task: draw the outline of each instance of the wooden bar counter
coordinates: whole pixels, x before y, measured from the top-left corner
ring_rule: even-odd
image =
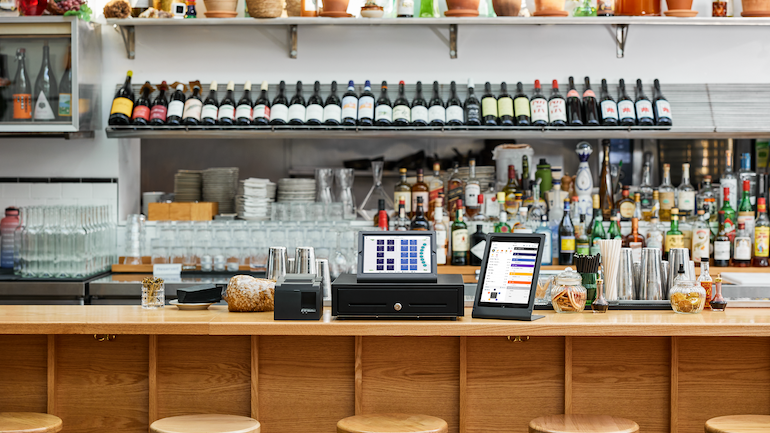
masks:
[[[64,419],[64,432],[147,432],[149,423],[161,417],[200,413],[216,413],[251,416],[261,421],[264,433],[333,433],[338,420],[354,414],[378,412],[417,412],[444,418],[453,433],[526,432],[528,421],[539,416],[562,413],[598,413],[634,419],[643,432],[701,433],[708,418],[734,414],[770,414],[770,309],[728,309],[726,313],[707,312],[687,317],[668,311],[611,311],[606,315],[545,313],[546,318],[533,322],[470,319],[470,310],[458,321],[374,320],[334,320],[327,311],[319,322],[273,322],[271,313],[228,313],[225,306],[187,312],[170,307],[152,312],[129,306],[0,306],[0,411],[50,412]]]

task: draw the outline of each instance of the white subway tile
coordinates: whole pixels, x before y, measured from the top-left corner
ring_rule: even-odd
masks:
[[[31,183],[31,189],[30,194],[31,198],[40,199],[52,199],[61,198],[62,194],[62,184],[58,183]]]
[[[31,184],[27,183],[4,183],[3,186],[3,198],[30,198],[30,194]]]
[[[115,183],[92,183],[93,191],[93,198],[103,200],[108,200],[112,202],[111,204],[117,205],[118,195],[118,185]]]
[[[93,197],[93,191],[92,184],[88,183],[62,183],[62,198],[89,199]]]

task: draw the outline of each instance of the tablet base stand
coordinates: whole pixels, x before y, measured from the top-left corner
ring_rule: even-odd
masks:
[[[501,314],[481,312],[474,308],[472,315],[473,318],[494,319],[528,321],[533,321],[546,317],[542,315],[533,315],[531,310],[524,310],[516,311],[512,309],[506,309],[506,314]]]

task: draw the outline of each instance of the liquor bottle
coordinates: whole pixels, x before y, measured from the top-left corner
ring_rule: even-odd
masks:
[[[501,82],[501,92],[497,101],[497,108],[500,124],[503,126],[514,126],[514,111],[513,100],[507,90],[507,82]]]
[[[635,106],[638,125],[643,126],[654,126],[654,115],[651,101],[646,96],[644,93],[641,79],[637,79],[635,92],[636,96]]]
[[[643,219],[643,213],[641,205],[641,195],[639,192],[635,192],[637,193],[634,193],[634,204],[635,208],[634,209],[633,218],[637,218],[640,221],[644,220]]]
[[[67,121],[71,120],[72,114],[72,76],[71,47],[68,47],[67,54],[68,52],[68,60],[62,77],[59,83],[58,116],[63,120]],[[5,74],[0,74],[0,77],[5,77]]]
[[[325,102],[324,109],[324,124],[329,125],[340,125],[341,121],[341,115],[342,105],[337,93],[337,82],[333,81],[331,85],[331,91]]]
[[[481,111],[479,99],[475,95],[474,82],[470,78],[468,81],[468,94],[464,103],[465,120],[465,124],[469,126],[480,126],[482,121],[481,118]]]
[[[487,217],[490,221],[495,221],[499,213],[500,208],[499,204],[497,200],[496,183],[494,182],[489,182],[487,190],[483,192],[484,202],[483,209],[482,211]]]
[[[617,104],[620,122],[620,126],[636,126],[636,109],[634,103],[628,95],[626,91],[625,83],[624,79],[620,79],[618,91],[619,92]]]
[[[481,192],[480,184],[479,180],[476,176],[476,163],[475,159],[470,159],[469,164],[469,178],[466,183],[465,188],[465,198],[464,203],[466,203],[466,214],[468,218],[474,218],[481,210],[481,206],[478,205],[478,197]]]
[[[607,234],[607,239],[622,239],[622,236],[619,223],[619,215],[612,215],[610,218],[610,225]]]
[[[659,126],[672,126],[672,116],[670,104],[663,95],[660,89],[660,84],[658,79],[654,79],[653,103],[655,124]]]
[[[743,190],[742,198],[738,208],[737,221],[738,225],[743,224],[747,233],[750,238],[754,237],[755,213],[753,207],[750,201],[750,180],[743,180],[742,184]]]
[[[235,108],[236,104],[234,92],[234,81],[229,81],[226,87],[226,93],[219,105],[217,116],[217,124],[224,126],[232,126],[235,122]],[[269,114],[267,116],[263,116],[261,121],[256,117],[253,119],[255,124],[269,124]],[[263,105],[263,111],[265,110],[269,113],[269,108]],[[263,103],[269,104],[266,99],[266,94]],[[257,105],[254,109],[254,114],[257,114]],[[260,99],[262,99],[264,95],[260,95]]]
[[[504,207],[510,216],[516,215],[518,212],[518,208],[514,208],[515,194],[519,189],[519,185],[514,165],[508,165],[508,182],[504,187],[502,191],[505,195],[504,203],[505,203]]]
[[[235,120],[237,125],[245,126],[251,124],[253,116],[251,93],[251,81],[246,81],[244,85],[243,95],[239,100],[236,106],[235,115]],[[286,124],[286,116],[284,116],[280,119],[280,123],[273,123],[276,124]],[[283,90],[276,99],[277,101],[283,94]],[[286,109],[284,113],[288,113],[288,109]],[[272,103],[275,107],[276,102]],[[285,102],[282,106],[286,107]],[[285,87],[284,83],[283,87]]]
[[[599,110],[599,105],[595,94],[590,86],[590,80],[588,76],[584,77],[585,85],[583,96],[583,107],[585,124],[589,126],[596,126],[600,125]]]
[[[387,82],[383,80],[381,87],[381,96],[376,100],[375,119],[375,124],[378,126],[390,126],[393,122],[393,108],[387,92]]]
[[[405,201],[404,197],[401,197],[398,202],[398,212],[396,217],[395,226],[395,231],[408,231],[411,224],[409,219],[407,215],[406,206],[407,201]]]
[[[449,126],[462,126],[464,123],[464,112],[462,103],[457,94],[457,90],[455,81],[450,82],[450,96],[446,104],[445,117],[446,115],[446,124]]]
[[[407,181],[407,168],[399,168],[400,177],[401,177],[399,182],[395,185],[394,190],[394,202],[397,203],[403,198],[405,202],[405,210],[408,216],[410,214],[412,202],[411,191],[411,185]]]
[[[710,275],[709,270],[709,257],[705,257],[701,259],[700,266],[701,267],[700,274],[696,281],[706,292],[706,302],[704,308],[707,309],[711,309],[710,302],[709,302],[712,298],[712,289],[713,281]]]
[[[513,103],[514,103],[514,111],[516,119],[516,125],[521,126],[529,126],[531,123],[531,112],[529,99],[524,91],[522,82],[517,82],[516,91]]]
[[[185,101],[182,118],[185,125],[197,125],[200,123],[202,108],[202,102],[200,94],[201,90],[200,84],[195,83],[193,87],[192,95]]]
[[[602,79],[601,85],[600,100],[601,122],[602,126],[616,126],[619,124],[618,111],[618,106],[608,91],[606,79]]]
[[[490,82],[485,82],[485,92],[481,99],[483,123],[484,126],[498,126],[498,106],[496,97],[492,93]]]
[[[700,263],[701,258],[705,258],[708,260],[710,253],[710,237],[711,231],[709,227],[707,218],[706,218],[704,209],[699,209],[697,218],[693,225],[692,252],[691,251],[692,258],[696,265]]]
[[[633,215],[635,208],[635,204],[634,200],[630,196],[630,188],[628,185],[624,185],[622,189],[622,198],[618,201],[617,206],[622,221],[630,221]]]
[[[557,80],[553,80],[552,87],[552,91],[548,103],[550,126],[555,126],[559,127],[567,125],[566,108],[566,102],[559,92],[558,84]]]
[[[375,100],[374,95],[371,90],[371,84],[369,80],[366,80],[363,92],[358,100],[358,125],[367,126],[373,126],[374,122],[374,106]]]
[[[559,252],[559,265],[572,265],[576,247],[575,242],[575,230],[569,214],[570,214],[570,202],[567,200],[564,201],[564,214],[559,229],[559,241],[560,245]]]
[[[530,174],[529,169],[528,156],[524,155],[522,157],[522,175],[520,181],[521,190],[525,191],[529,190]]]
[[[414,0],[397,0],[397,18],[409,18],[413,17],[414,11]]]
[[[647,231],[645,242],[647,248],[657,248],[662,254],[664,247],[663,243],[664,239],[663,233],[659,227],[659,222],[658,218],[654,217],[650,220],[650,225]]]
[[[455,161],[453,168],[446,185],[446,192],[447,208],[450,215],[453,215],[457,208],[458,202],[464,198],[464,183],[459,174],[459,164]]]
[[[416,95],[412,102],[411,113],[411,126],[428,126],[428,106],[426,101],[423,96],[422,89],[422,85],[419,80],[416,84]]]
[[[755,224],[754,233],[754,253],[753,266],[758,267],[766,267],[770,266],[770,262],[769,258],[770,254],[770,221],[767,214],[765,199],[763,196],[758,199],[758,216]]]
[[[447,251],[448,245],[447,228],[444,222],[443,213],[442,199],[438,198],[434,209],[433,230],[435,231],[436,243],[436,249],[437,265],[445,265],[447,262]]]
[[[721,210],[724,211],[724,223],[725,233],[728,237],[731,244],[734,241],[735,233],[736,214],[734,209],[733,209],[729,200],[729,189],[725,189],[725,196],[723,201],[723,205]]]
[[[671,211],[671,221],[670,230],[666,233],[664,253],[664,259],[668,260],[670,250],[673,248],[684,248],[684,235],[679,229],[679,224],[678,209],[674,207]]]
[[[315,80],[314,84],[313,93],[309,99],[308,98],[305,114],[305,124],[318,126],[323,124],[324,116],[323,100],[320,94],[320,82]]]
[[[126,125],[130,124],[130,118],[133,110],[134,98],[134,94],[131,86],[132,72],[128,70],[124,85],[117,90],[114,97],[108,121],[108,125]],[[30,107],[29,82],[26,76],[26,70],[24,64],[24,49],[19,49],[21,52],[19,63],[19,68],[16,75],[14,91],[14,120],[30,119]],[[179,117],[182,114],[180,108]]]
[[[201,124],[210,126],[217,124],[218,112],[219,104],[217,94],[218,86],[216,81],[212,81],[209,88],[210,89],[209,94],[203,102],[203,105],[201,111]]]
[[[507,222],[508,220],[508,213],[503,205],[499,210],[498,214],[499,218],[498,222],[494,226],[494,233],[510,233],[511,229]],[[497,200],[500,204],[505,202],[505,192],[497,192]],[[549,231],[550,234],[550,228]]]
[[[651,167],[650,163],[645,163],[643,169],[642,180],[639,189],[641,209],[644,221],[649,221],[652,204],[653,194],[653,188],[651,182]]]
[[[652,204],[650,210],[650,220],[654,218],[660,220],[660,197],[659,192],[657,188],[653,189],[653,190],[653,197]]]
[[[581,214],[580,217],[579,230],[576,230],[576,253],[582,255],[590,255],[590,239],[587,233],[587,229],[586,224],[585,215]]]
[[[696,196],[696,208],[705,211],[707,221],[716,221],[717,215],[716,199],[712,190],[711,177],[710,175],[705,175],[703,179],[702,185],[700,190]]]
[[[306,102],[304,97],[302,94],[302,82],[298,81],[296,85],[296,94],[291,98],[288,110],[288,123],[291,125],[304,125],[306,118]]]
[[[568,125],[573,126],[583,126],[583,120],[582,107],[579,94],[575,88],[574,77],[570,76],[569,79],[569,87],[566,100]]]
[[[645,246],[645,238],[639,234],[638,228],[639,220],[636,218],[632,218],[631,223],[632,229],[630,234],[623,238],[622,245],[623,247],[627,247],[632,249],[633,262],[641,261],[642,257],[642,250]]]
[[[434,162],[433,167],[433,175],[429,183],[429,196],[428,215],[428,219],[432,220],[434,216],[435,207],[439,206],[439,202],[443,204],[444,183],[440,174],[440,162]]]
[[[410,216],[413,217],[416,213],[418,200],[422,199],[422,203],[427,204],[429,201],[429,186],[424,181],[424,174],[423,169],[417,169],[417,180],[415,184],[411,186],[410,192],[412,203],[411,212]],[[404,180],[402,177],[402,181]]]
[[[744,180],[750,180],[750,202],[753,207],[756,203],[757,193],[758,188],[757,183],[757,174],[751,170],[751,153],[743,153],[741,156],[741,167],[738,174],[739,181],[741,185]]]
[[[166,123],[168,125],[175,126],[179,126],[181,125],[184,108],[184,103],[186,99],[184,92],[184,85],[179,83],[171,97],[168,107]]]
[[[602,212],[600,206],[599,194],[595,194],[593,197],[593,225],[591,229],[591,239],[589,249],[589,254],[593,256],[600,253],[600,247],[597,241],[606,238],[606,234],[604,230]]]
[[[660,207],[660,214],[659,216],[661,221],[669,221],[671,217],[671,211],[675,206],[675,189],[671,183],[670,164],[663,164],[663,181],[659,187]]]
[[[469,265],[474,266],[480,266],[482,262],[486,243],[485,241],[486,237],[483,231],[483,224],[476,224],[476,231],[472,234],[470,238],[469,261]]]
[[[684,221],[690,216],[694,215],[695,207],[695,189],[690,183],[690,164],[685,162],[682,166],[683,173],[682,178],[682,182],[676,190],[676,205],[679,210],[680,221]]]
[[[719,230],[714,242],[714,265],[718,267],[726,267],[730,265],[732,242],[728,234],[728,223],[726,220],[726,214],[724,210],[718,210]]]
[[[385,232],[389,227],[389,217],[387,212],[385,208],[385,199],[378,199],[378,211],[374,218],[374,226],[377,227],[384,228]]]
[[[159,87],[158,85],[159,95],[153,100],[150,113],[150,126],[160,126],[165,124],[166,122],[168,106],[168,101],[166,95],[169,87],[166,81],[163,81]]]
[[[720,180],[720,187],[722,192],[718,198],[721,200],[725,197],[724,194],[725,188],[730,190],[729,199],[731,203],[737,203],[738,199],[738,177],[733,171],[733,156],[732,151],[729,149],[725,151],[725,170]],[[719,207],[721,208],[722,202],[720,200]]]
[[[540,233],[544,234],[543,253],[541,263],[548,265],[553,264],[552,243],[552,232],[548,224],[548,219],[547,215],[542,215],[540,224],[535,231],[535,233]]]
[[[285,82],[280,80],[278,95],[273,99],[270,110],[270,125],[287,125],[289,118],[289,107],[288,109],[289,102],[285,94]],[[247,82],[248,85],[250,90],[250,82]],[[238,116],[236,110],[236,118]],[[334,89],[334,83],[332,85]],[[328,99],[327,104],[328,106]]]
[[[423,197],[418,195],[416,202],[414,206],[416,210],[410,226],[410,230],[423,231],[430,231],[430,225],[425,216]]]
[[[604,157],[600,177],[600,199],[603,218],[608,219],[612,216],[615,205],[612,184],[610,161],[610,140],[605,139],[602,142],[604,153]]]
[[[409,126],[411,123],[411,111],[409,101],[405,98],[404,81],[399,81],[399,94],[394,103],[393,114],[393,124],[396,126]]]
[[[430,126],[443,126],[446,121],[446,110],[443,102],[439,94],[439,86],[438,81],[434,81],[433,86],[433,95],[429,103],[428,116],[428,121]]]
[[[342,100],[342,125],[347,126],[354,126],[357,124],[358,106],[358,97],[355,91],[354,81],[350,79],[347,90],[344,94]]]
[[[748,231],[747,231],[744,223],[738,221],[738,228],[734,239],[733,258],[732,265],[738,267],[747,267],[751,265],[751,253],[752,251],[751,238]]]
[[[457,204],[457,208],[455,212],[455,219],[451,226],[452,236],[452,257],[451,264],[457,266],[462,266],[467,265],[469,247],[469,243],[467,226],[463,220],[463,215],[462,200],[458,200]]]
[[[132,117],[132,124],[142,126],[148,125],[150,117],[150,105],[149,96],[152,90],[151,84],[148,80],[140,91],[140,96],[136,101],[134,105]]]
[[[55,75],[52,69],[50,59],[48,41],[46,40],[43,47],[43,57],[42,62],[34,88],[35,101],[34,116],[34,121],[55,121],[58,108],[58,87]]]

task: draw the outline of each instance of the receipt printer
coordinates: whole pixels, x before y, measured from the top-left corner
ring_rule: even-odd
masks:
[[[274,315],[274,320],[320,320],[323,310],[323,301],[322,278],[313,274],[287,274],[278,279],[275,289],[275,297],[274,302],[275,306]]]

